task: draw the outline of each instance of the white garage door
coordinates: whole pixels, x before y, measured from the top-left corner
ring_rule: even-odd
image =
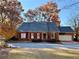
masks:
[[[62,41],[72,41],[72,36],[70,35],[59,35],[59,40]]]

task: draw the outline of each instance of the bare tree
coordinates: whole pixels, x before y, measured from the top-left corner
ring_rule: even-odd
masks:
[[[75,41],[79,40],[79,14],[78,14],[74,16],[73,16],[71,20],[69,21],[71,21],[71,25],[73,28],[75,32]]]

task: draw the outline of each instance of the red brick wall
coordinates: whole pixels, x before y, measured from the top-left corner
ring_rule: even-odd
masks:
[[[39,32],[18,32],[16,38],[17,36],[18,40],[23,41],[32,41],[31,37],[31,33],[34,33],[35,35],[35,39],[37,39],[36,35],[37,37],[36,33],[39,33]],[[21,33],[28,33],[28,38],[24,39],[21,39]],[[40,36],[40,39],[43,40],[48,40],[48,37],[46,37],[46,39],[43,39],[43,35],[42,37],[43,33],[44,32],[40,32]],[[56,41],[59,41],[59,33],[55,33],[55,37]],[[50,35],[49,37],[52,38],[50,37],[51,35],[51,33]],[[46,34],[47,34],[47,33],[46,32]]]
[[[59,33],[57,33],[59,32],[55,33],[55,37],[56,41],[60,42],[59,41]]]

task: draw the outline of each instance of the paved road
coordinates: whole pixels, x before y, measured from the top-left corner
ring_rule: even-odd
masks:
[[[77,42],[62,42],[62,44],[59,44],[47,43],[42,42],[44,43],[32,43],[26,42],[22,42],[20,43],[8,43],[11,44],[15,47],[26,48],[72,48],[79,49],[79,43]]]

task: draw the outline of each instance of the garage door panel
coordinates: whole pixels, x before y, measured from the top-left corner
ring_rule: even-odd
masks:
[[[70,35],[59,35],[59,40],[62,41],[72,41],[72,36]]]

